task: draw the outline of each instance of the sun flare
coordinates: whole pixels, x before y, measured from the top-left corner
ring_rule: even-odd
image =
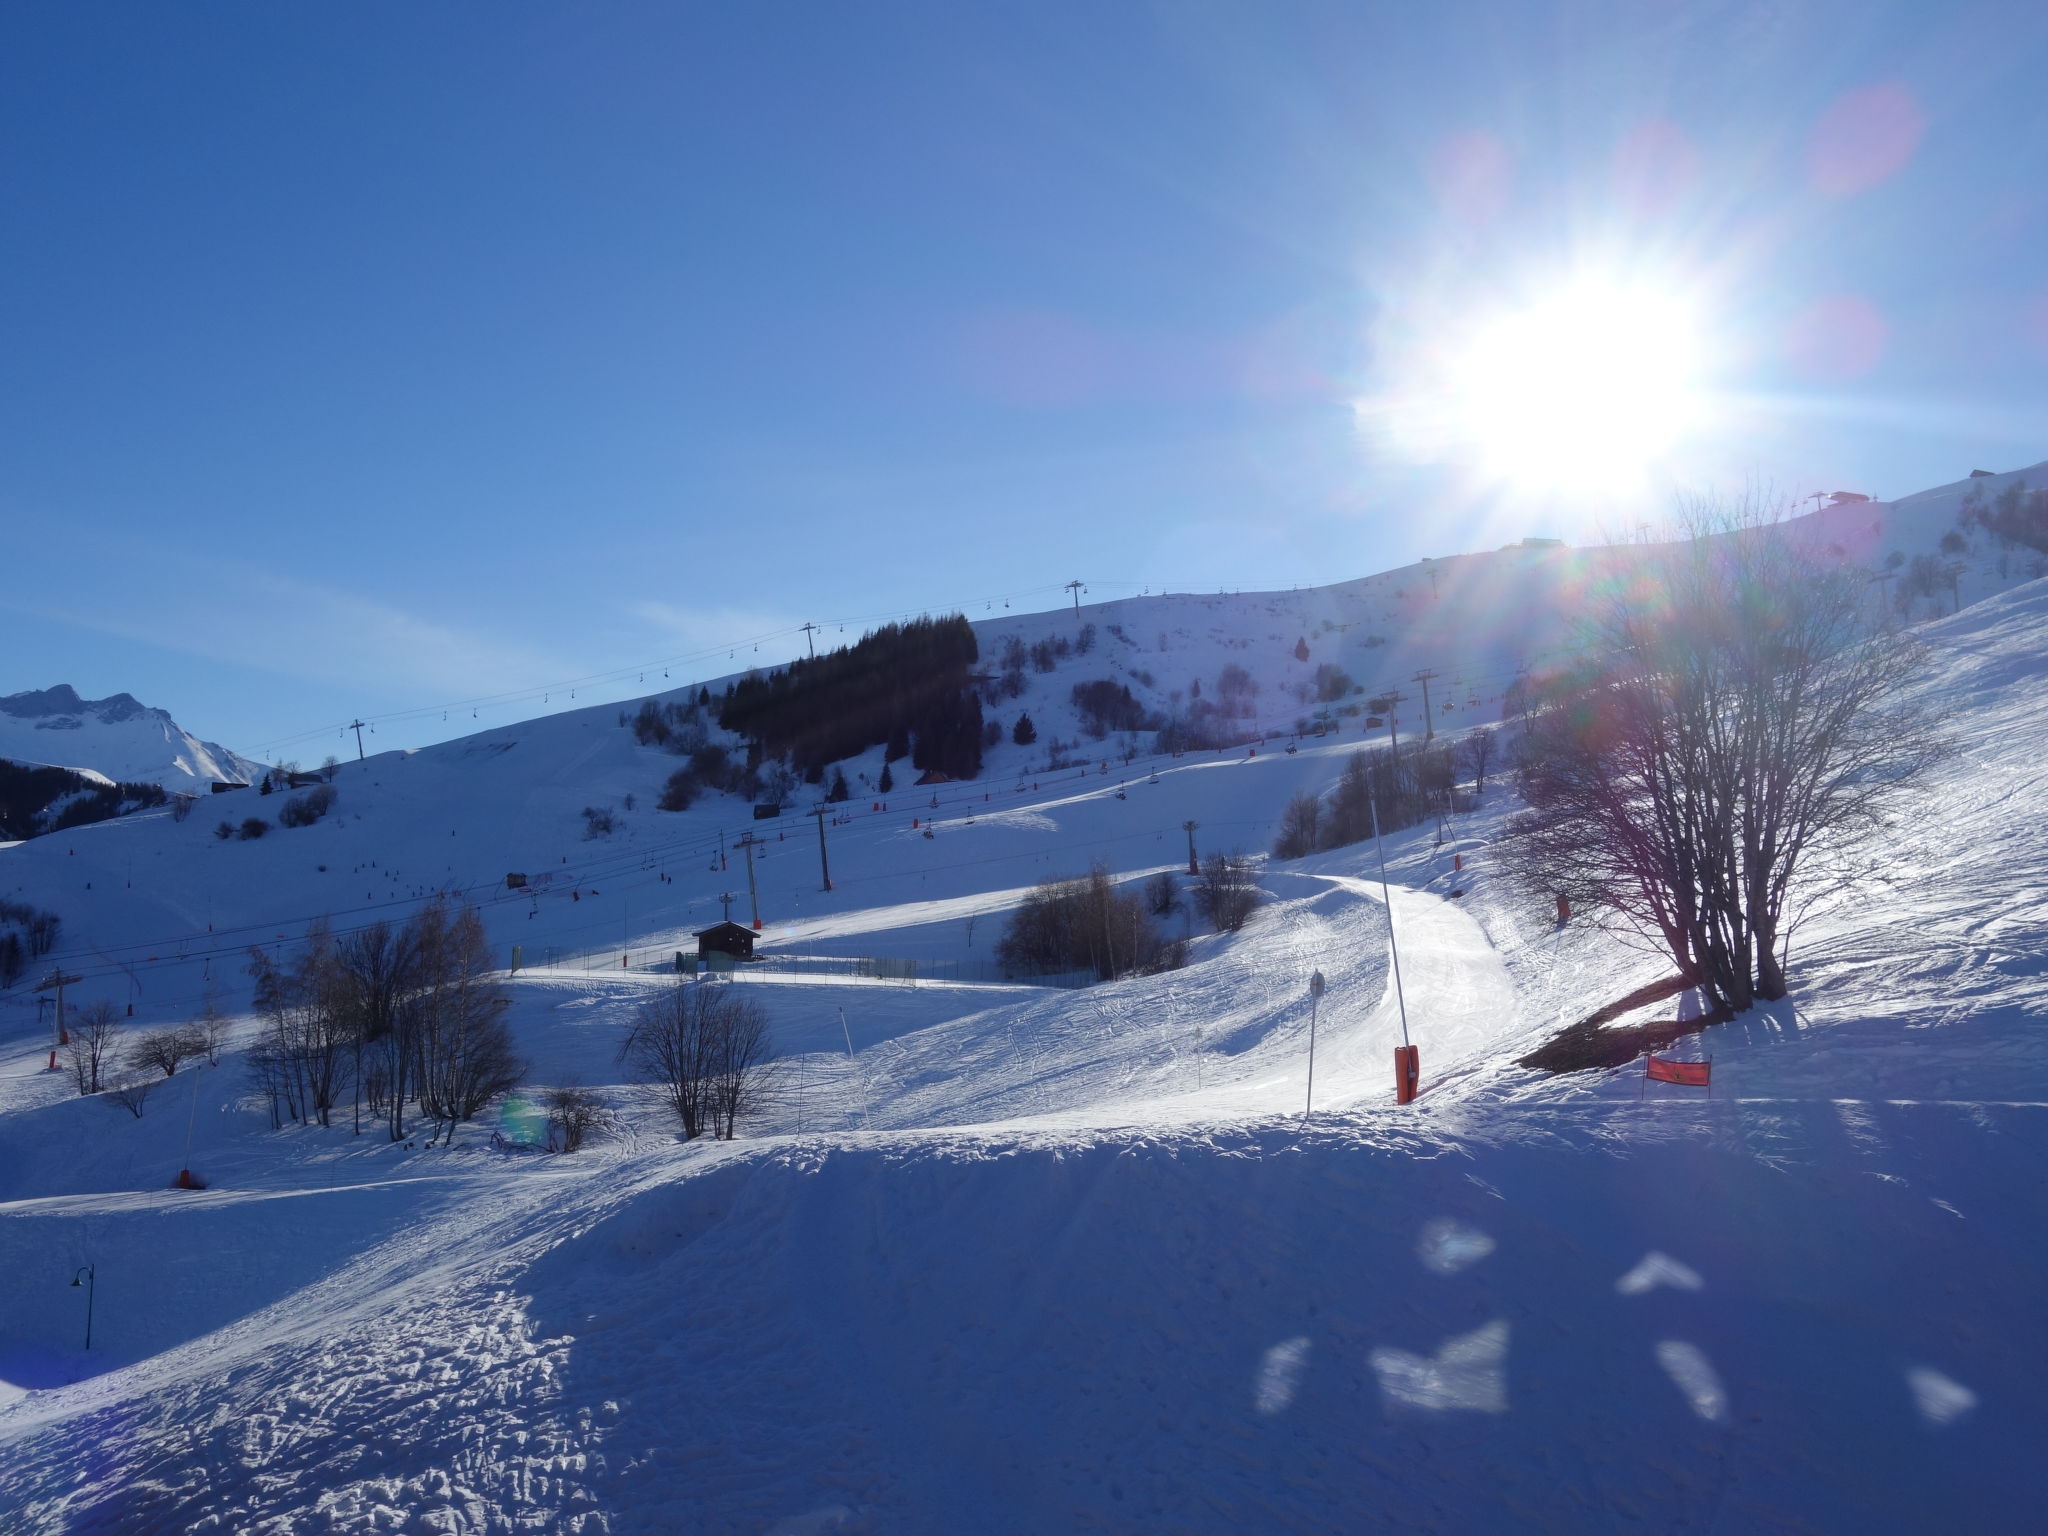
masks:
[[[1697,341],[1683,307],[1658,295],[1587,287],[1566,292],[1496,320],[1478,331],[1452,365],[1450,388],[1467,433],[1492,467],[1548,482],[1613,479],[1637,473],[1676,444],[1696,416]]]
[[[1521,304],[1481,308],[1440,324],[1410,353],[1394,393],[1374,404],[1394,442],[1415,458],[1461,464],[1495,480],[1559,491],[1616,491],[1638,486],[1703,424],[1704,402],[1702,329],[1690,305],[1663,292],[1613,281],[1582,281]]]

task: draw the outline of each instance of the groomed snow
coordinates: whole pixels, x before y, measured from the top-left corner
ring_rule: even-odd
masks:
[[[1239,936],[1195,936],[1188,969],[1074,992],[1012,985],[743,976],[790,1055],[781,1103],[739,1143],[684,1145],[616,1079],[617,1033],[662,976],[648,965],[747,888],[741,859],[710,869],[731,803],[672,817],[637,810],[610,842],[581,841],[580,806],[651,791],[668,762],[592,711],[346,769],[328,822],[243,845],[153,816],[5,849],[0,881],[63,891],[71,952],[144,1022],[184,1016],[207,978],[242,990],[235,954],[333,910],[337,926],[398,913],[433,885],[495,886],[493,940],[524,948],[512,1019],[537,1083],[581,1077],[613,1099],[620,1132],[574,1158],[495,1150],[482,1126],[441,1147],[317,1129],[268,1130],[236,1063],[180,1071],[134,1120],[45,1073],[33,1005],[13,1001],[0,1036],[0,1523],[9,1531],[470,1532],[1267,1530],[2017,1532],[2038,1526],[2029,1485],[2043,1432],[2040,1197],[2048,1156],[2044,1012],[2048,583],[2034,581],[1923,627],[1962,750],[1899,828],[1894,870],[1801,930],[1794,996],[1685,1045],[1715,1058],[1714,1096],[1642,1087],[1632,1071],[1543,1078],[1511,1062],[1557,1028],[1658,974],[1657,962],[1577,923],[1562,929],[1489,877],[1487,845],[1511,801],[1493,787],[1440,848],[1429,828],[1388,839],[1393,927],[1426,1093],[1395,1107],[1389,1053],[1401,1030],[1372,845],[1264,867],[1268,903]],[[1204,847],[1265,848],[1288,793],[1331,783],[1359,736],[1034,777],[1010,756],[972,787],[911,793],[829,828],[836,890],[820,891],[814,827],[795,817],[757,866],[771,951],[985,961],[1006,908],[1033,882],[1103,857],[1126,880],[1184,861],[1187,818]],[[1315,1117],[1303,1122],[1311,970],[1329,978],[1316,1021]],[[95,1265],[94,1350],[81,1347],[83,1263]],[[189,1138],[205,1193],[169,1190]],[[503,891],[506,870],[557,874],[539,893]]]

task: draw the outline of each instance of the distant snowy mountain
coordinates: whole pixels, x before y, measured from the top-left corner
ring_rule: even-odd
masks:
[[[217,744],[197,739],[163,710],[149,707],[124,692],[99,700],[85,700],[68,684],[0,697],[0,757],[85,771],[122,783],[154,782],[173,792],[202,790],[216,780],[250,781],[261,774],[264,766]]]

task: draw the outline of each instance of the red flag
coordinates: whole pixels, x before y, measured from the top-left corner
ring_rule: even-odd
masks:
[[[1710,1086],[1711,1062],[1683,1062],[1663,1059],[1648,1054],[1645,1063],[1646,1076],[1651,1080],[1694,1086]]]

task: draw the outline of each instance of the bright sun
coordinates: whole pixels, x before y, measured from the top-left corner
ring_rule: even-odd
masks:
[[[1437,331],[1425,345],[1422,366],[1392,402],[1390,429],[1408,436],[1427,458],[1462,462],[1496,479],[1554,490],[1621,490],[1637,485],[1702,422],[1700,330],[1686,305],[1665,295],[1616,283],[1583,282],[1520,307],[1498,310]]]

